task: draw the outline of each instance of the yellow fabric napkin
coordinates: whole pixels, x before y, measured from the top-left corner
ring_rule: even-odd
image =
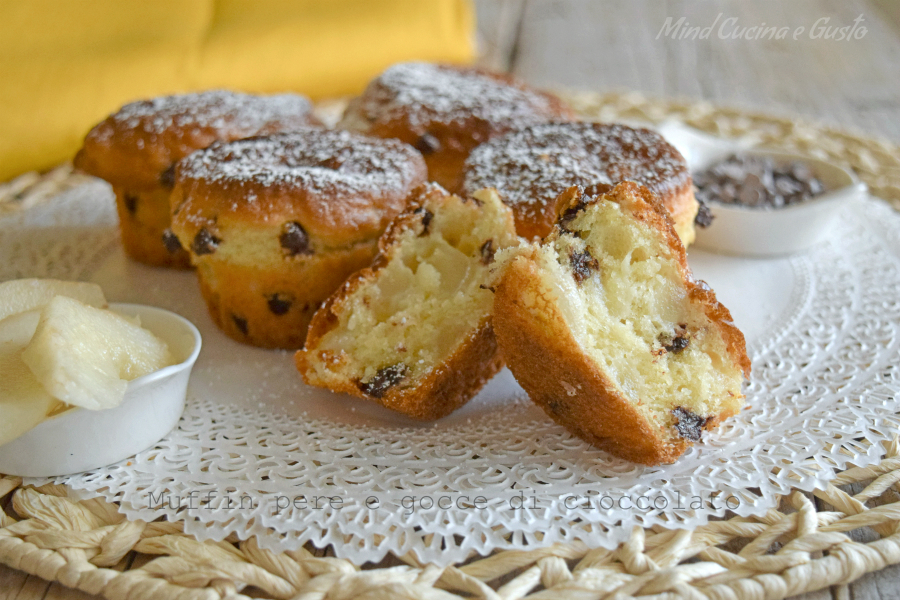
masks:
[[[298,91],[314,98],[358,93],[368,80],[392,63],[408,60],[468,62],[474,55],[474,14],[469,0],[97,0],[86,2],[62,0],[0,1],[0,158],[0,182],[27,170],[48,168],[74,155],[88,129],[126,102],[159,95],[214,88],[228,88],[254,92]]]

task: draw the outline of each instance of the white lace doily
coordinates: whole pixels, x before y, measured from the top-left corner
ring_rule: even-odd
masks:
[[[747,393],[749,407],[669,467],[646,468],[615,459],[571,436],[529,403],[505,370],[473,402],[434,425],[413,423],[369,403],[306,387],[294,369],[291,354],[245,347],[221,335],[208,318],[192,273],[148,268],[126,260],[118,246],[111,190],[102,183],[91,182],[66,192],[41,207],[0,220],[0,280],[26,276],[91,279],[102,284],[110,300],[159,305],[192,318],[204,335],[204,348],[192,379],[187,410],[177,429],[156,447],[120,464],[59,480],[82,493],[119,501],[128,517],[184,519],[186,531],[202,539],[257,535],[263,547],[284,551],[307,542],[333,544],[336,554],[358,563],[380,560],[386,553],[415,551],[421,560],[448,564],[471,553],[573,540],[610,547],[628,538],[632,526],[694,527],[732,507],[739,514],[758,514],[772,507],[777,494],[820,486],[848,463],[868,465],[882,456],[881,443],[898,432],[898,391],[900,387],[900,218],[877,200],[848,202],[830,240],[807,255],[777,261],[730,258],[691,251],[689,260],[698,276],[710,282],[747,335],[754,367]]]

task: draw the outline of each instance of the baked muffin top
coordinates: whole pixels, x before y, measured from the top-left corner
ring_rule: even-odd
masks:
[[[554,122],[533,125],[493,139],[475,148],[469,156],[465,167],[464,192],[470,194],[479,189],[490,187],[496,188],[505,203],[513,208],[516,214],[517,228],[538,229],[547,234],[555,219],[555,199],[568,188],[575,185],[614,184],[623,181],[635,181],[665,199],[690,185],[691,177],[685,160],[680,153],[655,131],[616,124],[585,122]]]
[[[177,164],[172,221],[184,231],[231,226],[277,227],[289,222],[298,224],[315,242],[332,247],[377,237],[402,209],[411,190],[426,180],[426,169],[423,158],[414,148],[397,140],[374,138],[346,131],[305,128],[294,132],[213,144],[208,148],[194,153]]]
[[[260,96],[222,90],[167,96],[129,103],[97,125],[89,132],[75,160],[76,167],[115,184],[133,187],[154,187],[160,184],[171,188],[174,163],[195,150],[204,148],[219,140],[228,141],[258,135],[276,133],[320,124],[311,112],[313,106],[307,98],[294,94]]]
[[[561,100],[550,94],[533,89],[512,77],[476,68],[417,62],[408,62],[392,66],[371,82],[362,95],[351,103],[346,112],[340,126],[361,131],[377,129],[381,126],[400,125],[420,135],[434,123],[468,125],[475,123],[487,124],[491,130],[507,130],[550,119],[570,116],[571,112]]]

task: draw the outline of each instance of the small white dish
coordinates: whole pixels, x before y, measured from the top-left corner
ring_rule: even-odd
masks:
[[[753,147],[754,139],[727,140],[708,135],[676,122],[668,122],[658,126],[658,131],[684,155],[692,172],[701,171],[735,153],[754,156],[768,156],[779,162],[799,161],[805,163],[824,184],[829,191],[802,203],[780,208],[762,208],[712,202],[707,206],[714,218],[707,228],[696,227],[695,247],[735,255],[766,257],[789,255],[803,251],[826,239],[843,202],[866,195],[867,188],[852,172],[829,162],[807,156]]]
[[[16,439],[0,447],[0,473],[29,477],[48,477],[78,473],[118,462],[155,444],[175,427],[183,413],[189,376],[201,348],[201,334],[190,321],[172,312],[149,306],[112,303],[110,309],[123,315],[140,317],[141,325],[166,342],[178,363],[129,382],[123,403],[112,409],[96,411],[74,408],[50,418]]]

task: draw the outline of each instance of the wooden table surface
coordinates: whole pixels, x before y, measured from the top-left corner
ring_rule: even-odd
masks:
[[[695,1],[611,0],[476,0],[484,65],[511,72],[538,86],[599,91],[636,90],[648,95],[704,99],[714,103],[782,115],[797,115],[845,128],[900,141],[900,0]],[[900,565],[867,575],[851,585],[797,597],[806,600],[900,600]],[[23,574],[0,565],[0,600],[100,599]],[[789,28],[786,40],[732,39],[735,29],[763,25]],[[816,34],[822,26],[853,26],[856,18],[856,32],[866,31],[857,39],[839,41]],[[678,31],[713,25],[706,39],[678,39]],[[794,40],[793,33],[800,27],[805,29]],[[684,17],[681,29],[673,27]],[[666,33],[668,18],[672,28]]]

